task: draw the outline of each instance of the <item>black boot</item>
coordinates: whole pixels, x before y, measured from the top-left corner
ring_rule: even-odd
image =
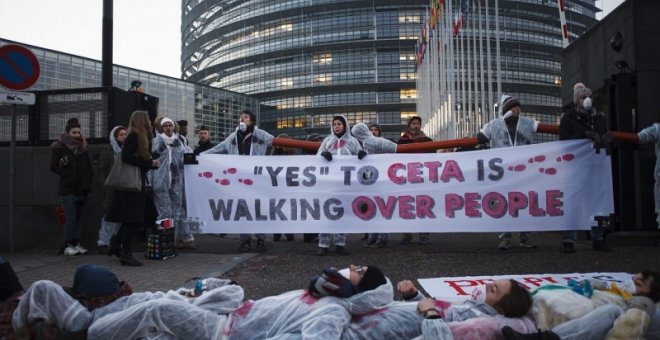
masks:
[[[120,261],[121,265],[126,266],[143,266],[143,264],[134,258],[132,253],[130,252],[123,252],[120,258]]]
[[[514,330],[509,326],[504,326],[501,330],[505,340],[560,340],[559,336],[551,331],[539,331],[536,333],[532,333],[526,334],[520,333]]]
[[[120,257],[121,256],[119,234],[116,234],[111,237],[107,255],[110,256],[114,255],[118,257]]]
[[[142,266],[143,264],[138,261],[133,257],[132,248],[132,238],[134,231],[133,225],[129,224],[123,224],[120,228],[119,233],[121,241],[121,252],[120,261],[121,265],[130,266]]]
[[[12,267],[9,262],[4,261],[4,258],[0,257],[0,301],[3,301],[7,299],[12,295],[20,291],[24,290]]]

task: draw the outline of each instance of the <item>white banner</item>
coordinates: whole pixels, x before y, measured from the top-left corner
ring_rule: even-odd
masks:
[[[483,276],[454,277],[442,278],[430,278],[418,279],[419,284],[433,298],[454,303],[462,303],[469,298],[472,291],[476,286],[489,283],[499,279],[513,279],[529,290],[530,292],[542,286],[553,284],[557,284],[566,286],[569,279],[574,279],[578,281],[591,277],[607,281],[623,282],[629,280],[632,274],[619,272],[615,273],[608,272],[606,273],[583,273],[561,274],[539,274],[517,275]]]
[[[505,231],[586,230],[595,225],[594,216],[606,216],[613,212],[613,201],[610,159],[604,152],[596,153],[589,142],[579,140],[545,143],[519,147],[455,153],[369,155],[361,161],[355,156],[335,156],[330,163],[320,156],[255,156],[199,155],[199,165],[185,165],[187,212],[190,218],[199,222],[201,233],[306,233],[317,232],[340,233],[386,232],[498,232]]]

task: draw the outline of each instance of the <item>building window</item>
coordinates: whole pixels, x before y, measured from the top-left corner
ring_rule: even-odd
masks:
[[[415,99],[417,98],[416,89],[401,89],[400,92],[400,99]]]
[[[313,58],[313,62],[318,64],[323,65],[331,63],[333,59],[331,53],[322,53],[324,54],[319,54],[314,56]]]

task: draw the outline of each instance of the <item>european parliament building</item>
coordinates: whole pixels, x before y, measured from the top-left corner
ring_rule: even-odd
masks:
[[[398,138],[407,117],[418,114],[417,100],[416,45],[423,23],[427,20],[429,0],[182,0],[182,77],[187,80],[254,96],[261,101],[260,127],[274,134],[285,133],[300,138],[311,132],[328,133],[332,117],[338,114],[346,115],[350,122],[380,123],[387,137]],[[492,42],[490,65],[498,60],[501,67],[496,80],[492,76],[496,69],[490,69],[494,89],[500,86],[502,92],[518,97],[524,105],[533,104],[531,115],[544,115],[557,124],[560,110],[560,52],[563,48],[557,0],[444,0],[444,11],[452,7],[451,17],[463,9],[466,20],[487,20],[494,33],[484,38]],[[572,40],[596,23],[594,0],[566,0],[566,13],[568,30]],[[461,34],[469,36],[478,33],[477,26],[466,25]],[[495,103],[498,91],[489,91],[488,103]],[[465,45],[464,50],[473,49],[472,45]]]

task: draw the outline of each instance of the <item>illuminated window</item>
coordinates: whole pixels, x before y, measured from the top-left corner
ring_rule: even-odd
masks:
[[[328,83],[332,82],[332,76],[328,74],[320,74],[315,76],[315,81],[319,83]]]
[[[412,72],[401,72],[400,75],[400,79],[403,80],[417,79],[416,73]]]
[[[415,59],[415,54],[411,53],[406,53],[408,54],[400,54],[400,58],[399,56],[400,61],[414,61]]]
[[[415,99],[417,98],[416,89],[401,89],[400,92],[400,99]]]
[[[419,15],[409,14],[400,14],[399,17],[399,23],[420,23],[420,19],[421,20]]]
[[[418,38],[416,34],[410,33],[403,33],[403,31],[400,35],[399,39],[402,40],[417,40]]]
[[[280,88],[292,88],[293,86],[293,78],[282,78],[278,80],[278,84]]]
[[[290,23],[286,23],[288,24],[283,24],[279,26],[280,30],[290,32],[293,30],[293,25]]]
[[[313,62],[323,65],[331,63],[333,59],[331,53],[322,53],[324,54],[319,54],[314,56],[313,58]]]

